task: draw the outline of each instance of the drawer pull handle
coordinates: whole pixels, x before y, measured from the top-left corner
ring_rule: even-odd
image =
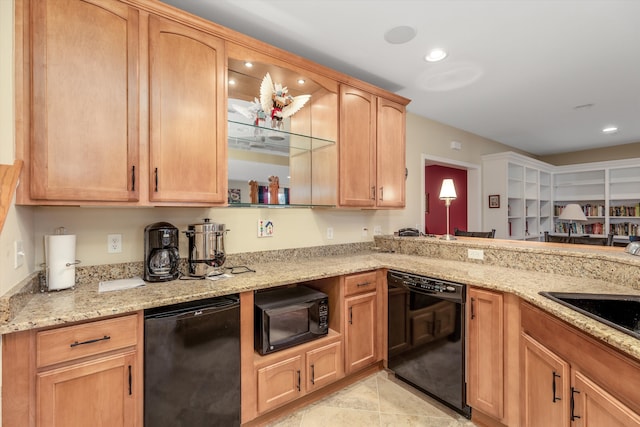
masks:
[[[471,300],[471,318],[472,320],[475,319],[475,298],[472,297]]]
[[[300,391],[301,391],[301,371],[299,370],[297,370],[297,390]]]
[[[315,385],[315,366],[313,363],[311,366],[311,384],[314,385]]]
[[[98,338],[85,341],[81,342],[76,341],[70,345],[71,348],[82,345],[94,343],[102,341],[110,340],[110,336],[105,335],[101,338]]]
[[[362,287],[367,286],[371,284],[371,282],[366,281],[368,282],[359,283],[355,286],[360,287]]]

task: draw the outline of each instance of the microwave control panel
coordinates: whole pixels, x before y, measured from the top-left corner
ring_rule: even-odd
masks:
[[[319,302],[318,312],[319,310],[318,316],[319,314],[319,325],[320,329],[327,329],[328,327],[328,300],[323,300]]]

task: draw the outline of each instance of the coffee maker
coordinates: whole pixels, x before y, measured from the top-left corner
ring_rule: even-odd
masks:
[[[179,234],[178,229],[171,224],[166,222],[159,222],[145,226],[144,252],[144,281],[156,282],[167,281],[178,279],[179,274],[179,259],[178,238]]]

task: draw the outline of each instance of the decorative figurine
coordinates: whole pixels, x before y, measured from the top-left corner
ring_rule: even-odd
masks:
[[[254,180],[250,180],[248,183],[250,188],[250,196],[251,204],[258,204],[258,182]]]
[[[293,97],[289,95],[287,87],[283,87],[281,83],[274,84],[268,72],[263,79],[260,89],[260,101],[262,109],[266,116],[271,118],[271,128],[283,129],[282,120],[293,115],[303,107],[312,95],[301,95]]]
[[[279,204],[278,196],[279,192],[279,180],[278,176],[271,176],[268,178],[269,184],[269,204]]]

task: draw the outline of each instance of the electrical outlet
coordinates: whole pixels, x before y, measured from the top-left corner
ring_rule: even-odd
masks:
[[[468,258],[471,259],[483,260],[484,258],[484,253],[482,249],[468,249]]]
[[[108,236],[107,243],[107,247],[108,253],[121,253],[122,251],[122,235],[120,234],[109,234]]]
[[[330,240],[334,238],[333,229],[332,227],[328,227],[326,230],[326,238]]]
[[[382,230],[381,226],[374,226],[373,233],[374,236],[382,235]]]
[[[24,264],[25,252],[24,254],[23,242],[21,241],[14,241],[14,269],[16,269],[20,267]]]

